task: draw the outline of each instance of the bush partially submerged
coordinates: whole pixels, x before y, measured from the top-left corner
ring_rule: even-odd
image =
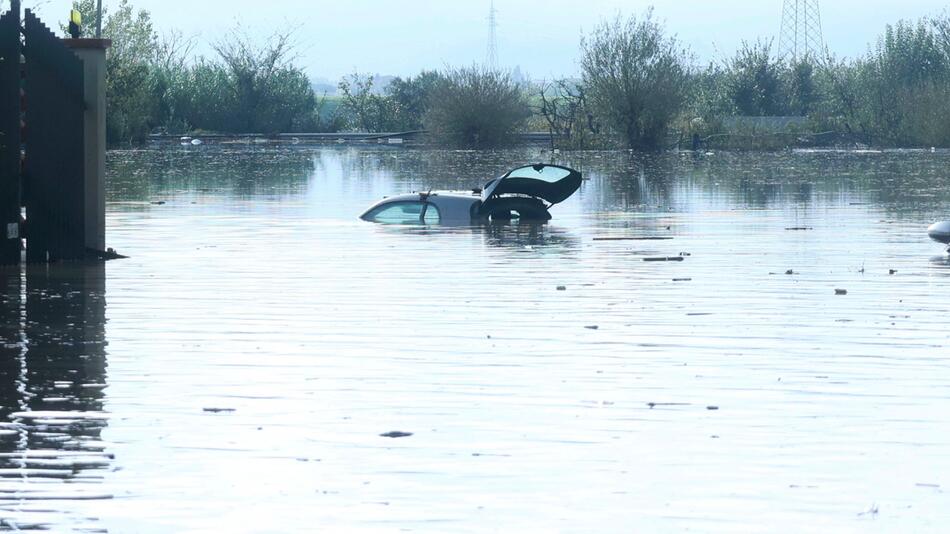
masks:
[[[681,111],[688,94],[690,78],[686,53],[674,38],[666,36],[663,27],[653,20],[651,10],[642,17],[618,18],[611,22],[604,22],[582,41],[582,55],[581,64],[583,78],[594,112],[628,148],[653,150],[663,146],[670,126]]]
[[[422,121],[435,142],[446,145],[482,148],[499,146],[509,141],[514,133],[522,128],[530,114],[527,98],[521,86],[513,81],[508,73],[473,67],[450,70],[442,74],[442,79],[432,88],[429,100],[429,107]]]

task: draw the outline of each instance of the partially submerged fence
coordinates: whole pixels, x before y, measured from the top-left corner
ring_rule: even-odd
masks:
[[[11,0],[11,9],[0,17],[0,219],[3,231],[0,241],[0,264],[14,264],[20,261],[25,243],[27,262],[42,262],[102,257],[105,246],[104,175],[105,141],[105,51],[110,43],[104,39],[59,39],[28,9],[21,21],[19,0]]]

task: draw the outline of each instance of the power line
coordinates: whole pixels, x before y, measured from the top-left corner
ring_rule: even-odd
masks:
[[[796,62],[808,59],[818,60],[822,57],[824,50],[824,45],[819,4],[818,0],[784,0],[782,24],[779,42],[779,58],[788,62]]]

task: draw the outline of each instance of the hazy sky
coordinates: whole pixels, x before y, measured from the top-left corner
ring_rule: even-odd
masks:
[[[312,77],[336,78],[355,71],[385,74],[411,75],[423,69],[485,61],[487,45],[489,0],[132,0],[133,5],[149,10],[159,31],[176,28],[199,39],[199,52],[208,53],[207,43],[220,37],[238,23],[261,37],[280,29],[296,27],[302,65]],[[741,41],[777,36],[781,20],[782,0],[740,1],[736,0],[495,0],[499,22],[498,35],[499,63],[505,67],[519,66],[534,79],[577,73],[579,37],[603,19],[621,13],[639,13],[652,3],[659,19],[704,62],[730,55]],[[821,1],[825,40],[838,55],[861,54],[889,22],[942,13],[948,4],[945,0],[827,0]],[[49,25],[69,12],[70,0],[24,0],[24,5],[34,5]],[[106,6],[117,4],[117,0],[103,0]]]

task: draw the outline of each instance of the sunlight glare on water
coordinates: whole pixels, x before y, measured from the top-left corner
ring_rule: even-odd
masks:
[[[445,228],[372,225],[356,218],[365,207],[386,195],[418,190],[472,188],[511,167],[552,157],[538,149],[492,152],[367,148],[204,148],[109,153],[108,244],[131,258],[99,266],[42,266],[0,271],[3,304],[0,445],[0,525],[27,530],[138,532],[437,532],[826,531],[939,531],[950,519],[945,492],[950,486],[950,331],[946,327],[950,265],[942,247],[926,239],[927,225],[950,218],[950,154],[816,152],[645,156],[603,152],[566,153],[555,162],[581,169],[587,179],[576,196],[554,209],[551,224]]]

